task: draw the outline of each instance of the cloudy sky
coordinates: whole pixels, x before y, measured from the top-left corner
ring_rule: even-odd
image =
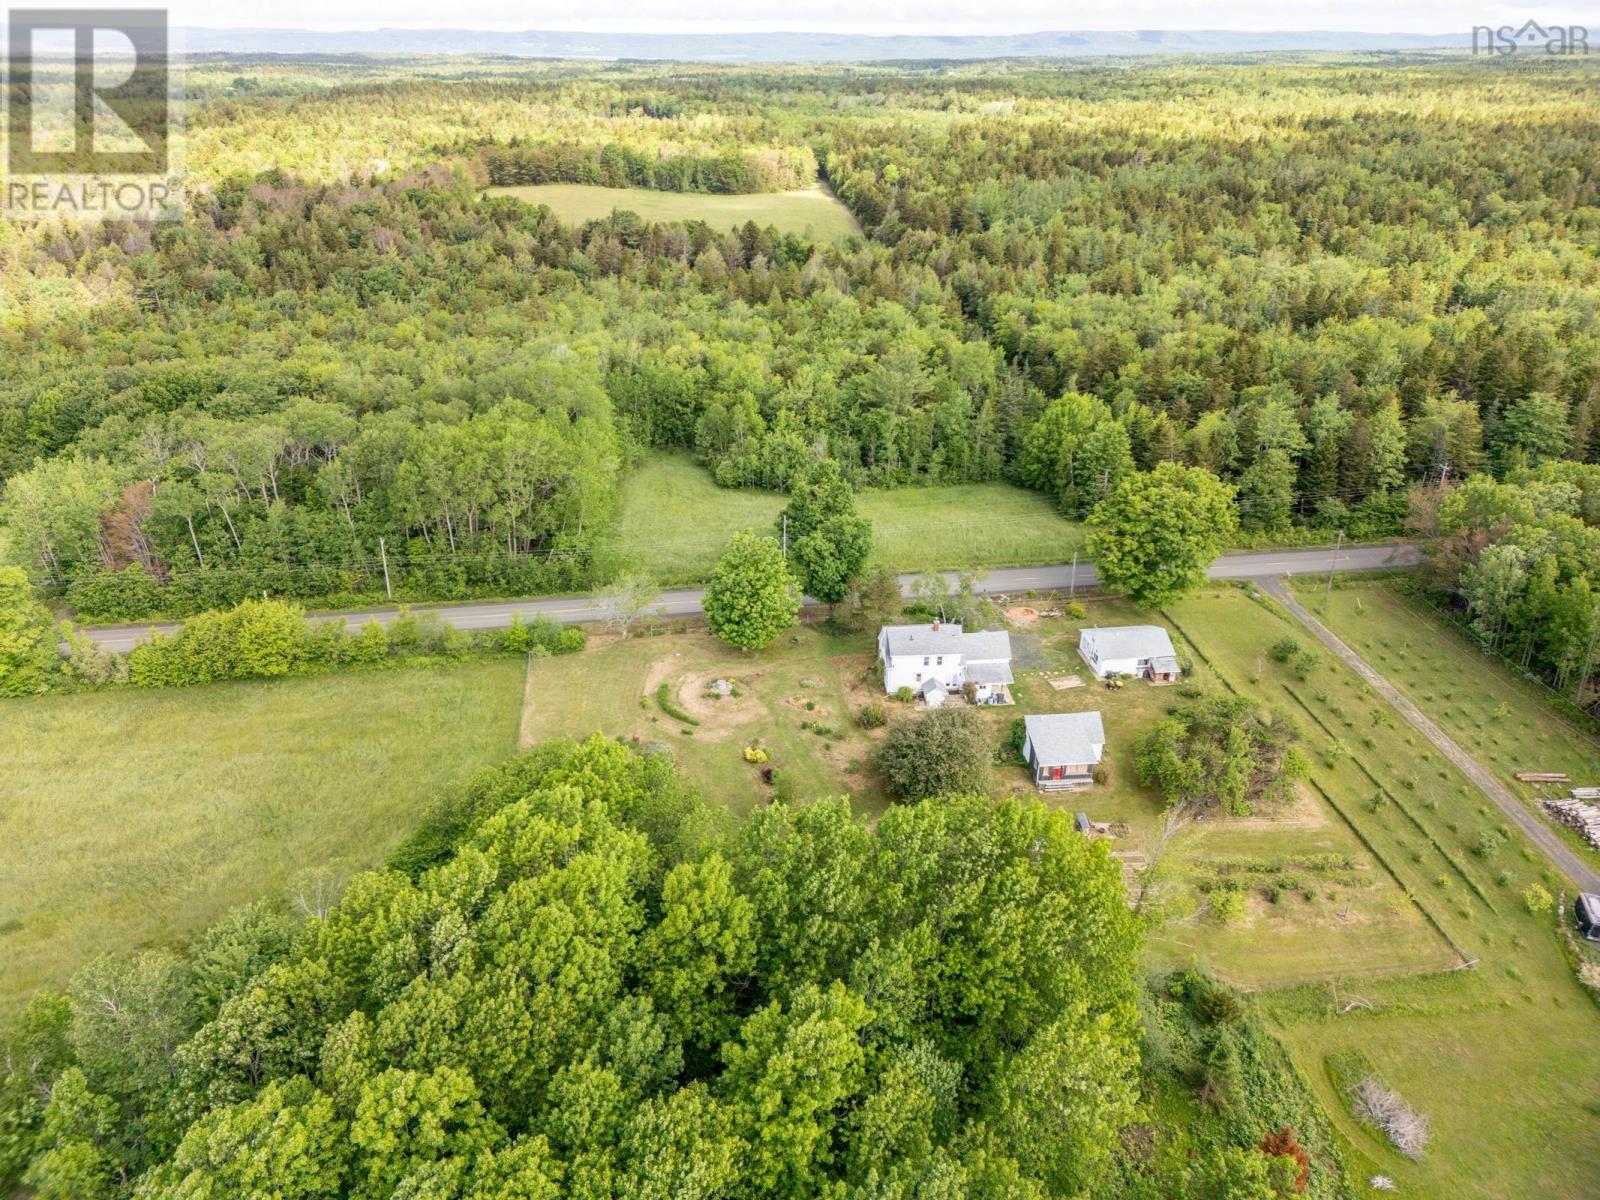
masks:
[[[1452,32],[1478,25],[1520,24],[1527,18],[1600,28],[1600,6],[1535,3],[1496,3],[1483,0],[1424,0],[1408,3],[1391,0],[1120,0],[1089,4],[1041,0],[883,0],[865,5],[858,0],[558,0],[531,4],[500,0],[338,0],[277,0],[267,7],[254,0],[211,0],[204,4],[174,3],[176,22],[209,27],[293,27],[331,30],[385,27],[657,32],[704,32],[769,30],[871,33],[1010,33],[1046,31],[1154,29],[1347,30],[1386,32]]]

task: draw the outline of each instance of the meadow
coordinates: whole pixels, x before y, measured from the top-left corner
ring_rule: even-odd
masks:
[[[1567,721],[1552,708],[1546,688],[1517,676],[1500,661],[1481,652],[1462,631],[1419,600],[1406,596],[1390,581],[1347,578],[1339,580],[1325,609],[1323,589],[1307,578],[1293,581],[1304,602],[1322,617],[1328,626],[1422,708],[1478,760],[1494,771],[1508,787],[1532,803],[1542,795],[1565,796],[1567,786],[1528,784],[1515,779],[1516,772],[1566,772],[1577,785],[1600,786],[1600,741]],[[1600,854],[1561,826],[1553,826],[1579,851],[1600,862]]]
[[[1064,519],[1044,496],[1002,483],[979,483],[858,492],[857,509],[873,524],[874,564],[901,572],[1052,564],[1067,561],[1082,543],[1082,526]],[[719,487],[704,468],[686,456],[652,456],[626,475],[622,488],[619,531],[609,550],[621,565],[643,570],[665,586],[704,583],[732,535],[745,528],[774,532],[786,499],[776,492]]]
[[[414,826],[422,804],[443,787],[514,752],[523,664],[506,659],[447,668],[359,672],[259,683],[238,683],[152,692],[130,690],[6,701],[0,725],[0,761],[7,763],[7,802],[0,810],[0,1017],[8,1017],[36,988],[61,984],[78,966],[102,953],[179,943],[235,905],[303,889],[330,889],[351,872],[373,866]]]
[[[1589,1195],[1600,1156],[1592,1115],[1600,1101],[1600,1009],[1575,980],[1550,915],[1530,914],[1521,895],[1534,882],[1559,890],[1548,866],[1460,775],[1355,675],[1326,656],[1303,680],[1266,654],[1273,642],[1288,635],[1309,646],[1313,638],[1267,600],[1235,588],[1192,596],[1167,610],[1221,679],[1297,719],[1313,759],[1312,780],[1470,968],[1446,973],[1447,961],[1402,979],[1352,973],[1310,988],[1262,992],[1261,1001],[1348,1141],[1373,1167],[1418,1195],[1579,1197]],[[1434,1143],[1419,1162],[1400,1157],[1351,1116],[1329,1076],[1329,1058],[1354,1050],[1366,1055],[1386,1083],[1432,1119]],[[1276,953],[1275,939],[1263,939],[1253,951],[1265,962]]]
[[[547,205],[562,221],[575,224],[606,218],[617,210],[631,211],[650,222],[701,221],[720,230],[753,222],[762,228],[774,226],[778,231],[824,241],[843,236],[860,235],[862,230],[849,210],[822,186],[784,192],[723,195],[559,183],[489,188],[486,195],[512,197],[533,205]]]

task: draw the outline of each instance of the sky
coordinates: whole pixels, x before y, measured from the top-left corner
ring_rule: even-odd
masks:
[[[774,31],[824,31],[866,34],[990,34],[1050,31],[1155,29],[1312,30],[1442,33],[1470,30],[1474,25],[1519,25],[1528,18],[1600,29],[1600,7],[1551,3],[1460,0],[1121,0],[1088,5],[1045,0],[882,0],[867,5],[858,0],[585,0],[544,0],[536,6],[507,0],[377,0],[276,0],[268,7],[255,0],[209,0],[204,4],[171,4],[175,23],[207,27],[266,27],[344,30],[380,28],[430,28],[679,33]]]

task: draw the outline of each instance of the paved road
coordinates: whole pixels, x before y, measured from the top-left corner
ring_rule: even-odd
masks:
[[[1387,544],[1376,546],[1347,546],[1336,554],[1332,549],[1294,550],[1231,554],[1217,560],[1208,573],[1215,579],[1267,579],[1289,574],[1326,572],[1332,564],[1342,571],[1414,566],[1422,560],[1415,544]],[[412,612],[434,611],[452,626],[466,631],[505,628],[517,614],[526,620],[542,613],[570,623],[602,620],[605,614],[593,596],[571,596],[518,601],[414,606]],[[1100,580],[1088,561],[1076,565],[999,569],[986,572],[977,590],[990,595],[1037,590],[1094,589]],[[82,632],[109,650],[124,651],[148,639],[152,631],[175,633],[178,624],[140,624],[132,625],[85,627]],[[698,588],[663,592],[657,614],[672,617],[700,615],[704,592]],[[373,619],[386,625],[396,617],[396,609],[389,608],[314,615],[307,618],[311,622],[338,621],[355,628]],[[908,592],[917,575],[901,575],[902,589]]]
[[[1263,581],[1261,589],[1276,598],[1331,651],[1350,666],[1453,763],[1584,892],[1600,892],[1600,875],[1562,841],[1555,832],[1500,780],[1480,764],[1392,684],[1308,611],[1278,579]]]

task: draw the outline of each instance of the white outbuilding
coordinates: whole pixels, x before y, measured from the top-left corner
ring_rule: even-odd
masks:
[[[1110,675],[1134,676],[1164,682],[1178,679],[1180,669],[1172,642],[1166,629],[1152,625],[1086,628],[1080,632],[1079,653],[1097,677],[1104,678]]]

